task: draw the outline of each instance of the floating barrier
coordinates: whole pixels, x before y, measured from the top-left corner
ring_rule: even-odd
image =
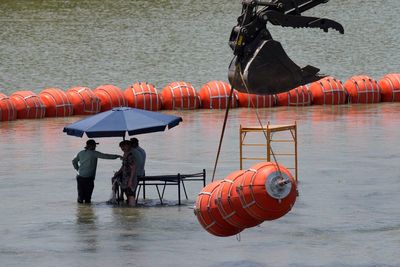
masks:
[[[388,74],[383,77],[378,83],[381,90],[381,101],[384,102],[400,102],[400,74],[396,73],[394,74]]]
[[[8,97],[4,94],[0,93],[0,121],[8,121],[15,120],[17,117],[17,112],[13,103],[10,99],[9,97]]]
[[[349,102],[357,104],[358,103],[365,104],[372,103],[376,103],[380,102],[380,91],[379,86],[376,80],[374,80],[368,76],[364,75],[354,76],[345,82],[344,86],[347,91],[349,95]]]
[[[216,198],[216,193],[221,182],[221,180],[219,180],[209,184],[203,188],[198,197],[196,203],[195,213],[198,219],[198,220],[205,230],[214,235],[219,236],[231,236],[236,234],[242,231],[244,229],[233,226],[227,222],[219,212],[215,202]]]
[[[237,92],[238,100],[238,106],[240,107],[255,108],[264,108],[273,107],[275,104],[276,100],[276,96],[274,95],[265,95],[249,94],[245,93]]]
[[[277,106],[308,106],[312,104],[312,98],[311,93],[308,89],[307,86],[300,86],[298,87],[293,89],[288,92],[282,93],[276,95],[276,102]]]
[[[10,98],[14,105],[17,112],[17,119],[34,119],[41,118],[45,117],[46,108],[41,100],[38,95],[37,95],[31,91],[18,91],[10,95]]]
[[[326,77],[318,81],[311,83],[309,87],[312,97],[312,104],[319,105],[338,105],[347,103],[347,93],[341,81],[336,79],[333,77]]]
[[[229,236],[237,234],[246,228],[255,226],[266,220],[274,220],[283,216],[289,212],[295,203],[297,195],[297,188],[296,181],[288,170],[282,165],[270,162],[263,162],[253,166],[245,171],[236,171],[230,174],[226,179],[213,182],[204,187],[197,198],[194,212],[198,220],[205,230],[214,235],[219,236]]]
[[[126,103],[123,92],[122,93],[121,89],[113,85],[102,85],[93,90],[94,94],[100,99],[101,109],[101,111],[106,111],[116,107],[126,106]]]
[[[216,201],[217,207],[220,213],[224,219],[230,224],[236,227],[244,229],[245,228],[253,227],[263,222],[261,220],[257,219],[248,214],[243,208],[239,197],[238,190],[239,183],[243,177],[242,176],[245,172],[245,170],[240,170],[234,172],[230,174],[223,180],[221,182],[218,188]]]
[[[173,82],[164,87],[161,92],[162,96],[163,108],[170,110],[191,110],[199,108],[201,104],[200,95],[191,84],[186,82],[181,81],[179,82]]]
[[[263,162],[253,166],[243,174],[243,176],[238,187],[238,193],[241,200],[242,207],[253,217],[259,220],[275,220],[287,214],[291,209],[295,202],[297,194],[296,182],[292,175],[284,166],[269,162]],[[284,180],[286,184],[279,184]]]
[[[143,83],[134,83],[124,91],[124,96],[128,106],[135,108],[153,111],[157,111],[162,109],[162,104],[161,97],[154,85],[149,83]]]
[[[210,81],[202,86],[199,93],[201,98],[202,108],[217,109],[224,109],[227,107],[227,103],[231,89],[230,84],[222,81]],[[237,108],[237,102],[238,98],[236,90],[233,93],[231,104],[231,108]]]
[[[87,115],[99,113],[101,108],[100,104],[100,100],[93,92],[90,88],[86,87],[74,87],[69,89],[66,93],[69,100],[72,105],[73,109],[73,115]]]
[[[200,107],[211,109],[225,109],[231,88],[228,83],[221,81],[210,81],[202,86],[198,93],[190,83],[180,82],[173,82],[164,87],[162,93],[158,93],[154,85],[147,83],[135,83],[122,92],[119,88],[113,85],[102,85],[93,90],[86,87],[72,87],[66,93],[67,101],[62,90],[55,88],[49,88],[52,92],[43,91],[38,95],[31,91],[18,91],[7,97],[0,93],[1,108],[0,121],[15,119],[10,105],[13,105],[17,115],[17,119],[40,118],[47,116],[89,115],[108,110],[114,107],[127,106],[143,109],[157,111],[163,109],[196,109]],[[260,108],[278,106],[338,105],[348,103],[357,103],[400,102],[400,72],[384,75],[379,82],[365,75],[354,76],[347,80],[344,84],[339,80],[332,77],[327,77],[313,83],[298,87],[288,92],[275,95],[257,95],[240,93],[234,90],[231,104],[231,108],[240,107],[253,107]],[[68,106],[68,100],[72,108],[72,115]]]
[[[71,116],[73,113],[73,108],[68,98],[66,93],[60,89],[56,88],[49,88],[41,91],[38,95],[46,108],[45,117],[62,117]]]

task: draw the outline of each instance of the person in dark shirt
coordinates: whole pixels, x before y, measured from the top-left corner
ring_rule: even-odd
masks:
[[[132,206],[136,206],[136,198],[135,200],[136,193],[137,183],[138,185],[137,176],[137,163],[135,162],[135,158],[132,152],[132,143],[128,140],[123,140],[119,145],[122,151],[124,152],[122,160],[122,165],[119,171],[117,171],[112,179],[112,183],[113,185],[116,178],[122,191],[127,198],[128,205]]]

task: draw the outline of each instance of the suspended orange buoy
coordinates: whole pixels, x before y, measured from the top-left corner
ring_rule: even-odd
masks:
[[[296,199],[297,191],[296,183],[290,172],[284,167],[271,162],[263,162],[253,166],[244,173],[242,178],[238,187],[238,191],[242,206],[253,218],[260,220],[274,220],[283,216],[289,212],[294,204]]]
[[[236,234],[242,231],[244,229],[235,227],[228,223],[221,215],[216,205],[216,194],[221,182],[222,181],[218,180],[209,184],[203,188],[198,197],[196,202],[195,211],[198,220],[205,230],[214,235],[219,236],[231,236]]]
[[[239,107],[256,108],[262,108],[273,107],[275,104],[275,95],[264,95],[250,94],[238,92],[237,94],[238,96],[238,105]]]
[[[18,91],[10,95],[10,98],[14,105],[17,111],[17,119],[28,119],[43,118],[45,115],[46,109],[44,105],[39,96],[31,91]]]
[[[384,102],[400,102],[400,74],[396,73],[392,74],[388,74],[383,77],[378,83],[381,90],[381,101]]]
[[[135,83],[129,87],[124,91],[124,96],[128,106],[135,108],[153,111],[161,110],[162,106],[161,97],[154,85],[149,83],[145,83],[139,82],[140,83]]]
[[[311,98],[311,93],[308,89],[307,86],[300,86],[287,92],[278,94],[276,95],[277,99],[276,104],[277,102],[277,106],[306,106],[311,105],[312,97]]]
[[[255,165],[245,171],[241,170],[231,173],[226,179],[213,182],[204,187],[197,198],[195,209],[195,214],[198,220],[205,230],[212,234],[219,236],[230,236],[238,233],[245,228],[256,226],[266,220],[274,220],[283,216],[289,212],[295,203],[297,195],[297,188],[296,181],[288,170],[282,165],[270,162],[264,162]]]
[[[95,114],[100,112],[100,100],[93,92],[90,88],[86,87],[74,87],[67,90],[66,94],[73,108],[73,115],[84,115]]]
[[[8,121],[15,120],[17,117],[17,112],[13,103],[5,94],[0,93],[0,121]]]
[[[161,92],[162,96],[163,108],[173,110],[190,110],[199,108],[201,103],[200,96],[199,94],[191,84],[186,82],[181,81],[179,82],[173,82],[164,87]]]
[[[318,81],[311,83],[310,87],[310,91],[312,95],[312,103],[318,105],[334,105],[345,104],[347,101],[347,94],[345,89],[341,81],[336,79],[333,77],[326,77]]]
[[[65,92],[60,89],[56,88],[50,88],[42,90],[39,94],[39,96],[46,108],[45,117],[62,117],[71,116],[73,113],[73,109],[71,104]]]
[[[350,79],[346,81],[344,86],[347,91],[349,95],[349,102],[354,103],[361,103],[365,104],[370,103],[376,103],[380,102],[380,90],[377,82],[370,77],[363,75],[358,76],[354,76],[350,78]]]
[[[239,185],[242,176],[245,172],[244,170],[240,170],[234,172],[230,174],[223,180],[221,182],[218,188],[217,195],[217,207],[220,213],[224,219],[230,224],[238,228],[247,228],[255,226],[263,222],[263,221],[255,218],[248,214],[241,204],[237,189],[237,185]]]
[[[113,85],[102,85],[93,90],[93,91],[97,97],[101,100],[101,111],[106,111],[116,107],[126,106],[124,95],[120,88],[117,87]]]
[[[220,81],[210,81],[201,87],[199,94],[201,99],[202,108],[217,109],[224,109],[227,107],[227,103],[231,89],[230,84]],[[234,90],[231,103],[231,108],[237,108],[237,100],[238,98],[236,89]]]

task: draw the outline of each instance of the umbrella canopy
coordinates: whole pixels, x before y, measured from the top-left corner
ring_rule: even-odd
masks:
[[[164,131],[168,125],[169,129],[177,125],[182,121],[181,117],[150,111],[126,107],[119,107],[83,119],[64,127],[63,131],[70,135],[81,137],[85,134],[90,138],[105,137],[125,137],[126,133],[129,135],[135,135],[154,132]]]

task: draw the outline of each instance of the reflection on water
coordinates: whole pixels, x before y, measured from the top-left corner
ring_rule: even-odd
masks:
[[[91,225],[95,225],[97,218],[97,217],[94,212],[92,205],[79,205],[78,203],[77,208],[76,221],[77,225],[84,225],[86,224]]]
[[[98,233],[97,221],[98,219],[95,213],[94,209],[92,205],[77,205],[76,220],[76,234],[78,239],[78,243],[82,246],[81,250],[84,252],[90,252],[95,253],[99,245],[97,238]]]

